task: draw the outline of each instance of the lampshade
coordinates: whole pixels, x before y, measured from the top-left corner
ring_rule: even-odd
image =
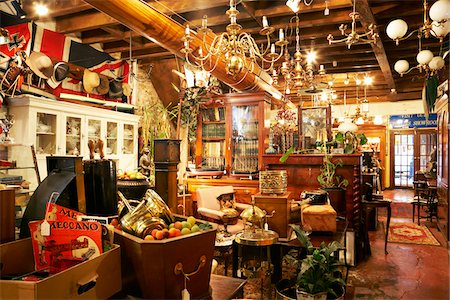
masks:
[[[400,19],[396,19],[396,20],[390,22],[387,27],[386,30],[386,34],[393,40],[401,38],[405,35],[408,29],[408,25],[407,24],[404,20]]]
[[[409,70],[409,65],[408,61],[404,60],[400,60],[396,62],[394,66],[394,70],[400,74],[404,73]]]
[[[425,65],[429,63],[432,59],[434,55],[433,54],[430,50],[423,50],[418,53],[416,58],[418,63],[422,65]]]
[[[441,22],[442,21],[448,20],[449,16],[450,5],[448,0],[440,0],[436,2],[430,7],[429,13],[430,17],[433,21]]]
[[[338,128],[338,131],[344,133],[348,131],[351,132],[355,132],[358,130],[358,126],[355,124],[351,122],[353,121],[349,118],[345,118],[343,123],[340,124]]]
[[[435,56],[429,63],[429,68],[434,71],[437,70],[439,70],[444,67],[445,63],[445,62],[443,58],[439,56]]]
[[[438,38],[442,38],[446,36],[450,31],[450,22],[441,23],[433,22],[432,24],[432,28],[431,33],[432,35]]]

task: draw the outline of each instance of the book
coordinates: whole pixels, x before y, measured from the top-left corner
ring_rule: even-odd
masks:
[[[32,244],[36,270],[43,270],[48,269],[52,275],[82,262],[96,257],[103,253],[102,240],[102,227],[99,222],[89,221],[77,221],[68,219],[66,220],[46,220],[30,221],[29,226],[32,240]]]

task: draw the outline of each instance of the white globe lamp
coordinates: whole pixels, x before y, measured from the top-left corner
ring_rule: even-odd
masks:
[[[429,13],[430,17],[433,21],[439,22],[443,22],[449,19],[449,15],[450,5],[448,0],[440,0],[436,2],[430,7]]]
[[[408,29],[408,25],[407,24],[404,20],[400,19],[396,19],[396,20],[390,22],[387,27],[386,30],[386,34],[393,40],[397,40],[405,36],[406,33]]]
[[[433,54],[430,50],[423,50],[418,53],[416,58],[418,63],[421,65],[425,65],[429,63],[432,59],[434,55]]]
[[[349,118],[345,118],[343,123],[341,123],[338,127],[338,131],[341,132],[345,133],[346,132],[355,132],[358,130],[358,126],[352,122],[353,121]]]
[[[445,37],[450,31],[450,22],[448,22],[442,23],[432,22],[431,34],[436,37],[441,39]]]
[[[445,62],[443,58],[439,56],[435,56],[429,63],[429,68],[433,71],[439,70],[443,68],[445,64]]]
[[[408,61],[404,60],[400,60],[396,62],[394,66],[394,70],[398,73],[402,75],[403,74],[408,71],[409,67],[409,65]]]

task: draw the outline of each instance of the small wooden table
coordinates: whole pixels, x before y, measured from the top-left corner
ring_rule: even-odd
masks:
[[[361,202],[362,207],[362,211],[364,214],[364,234],[363,232],[365,254],[369,255],[371,254],[370,243],[368,233],[369,229],[369,225],[368,218],[369,220],[370,211],[379,207],[387,207],[387,221],[386,225],[385,244],[385,254],[388,254],[387,249],[387,245],[389,230],[391,214],[391,200],[373,200],[369,201],[363,200]]]
[[[243,288],[247,280],[242,279],[212,274],[210,281],[211,291],[212,289],[211,295],[211,299],[217,300],[228,299],[243,298]]]

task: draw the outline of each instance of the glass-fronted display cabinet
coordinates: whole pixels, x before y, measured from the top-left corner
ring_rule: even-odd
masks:
[[[117,153],[117,149],[118,129],[118,124],[115,122],[107,122],[106,148],[105,151],[106,155],[116,155]]]
[[[268,141],[265,141],[265,137],[268,136],[268,128],[264,127],[265,112],[269,112],[271,97],[264,93],[240,94],[236,93],[216,96],[211,99],[211,104],[202,107],[199,116],[195,155],[196,153],[196,167],[202,170],[223,170],[229,175],[245,175],[257,173],[262,167],[262,149],[266,148]]]
[[[41,113],[39,111],[36,116],[37,116],[36,125],[36,150],[37,154],[41,154],[50,155],[56,154],[56,132],[57,116],[54,114]]]
[[[232,136],[231,140],[232,144],[232,173],[253,173],[259,171],[258,162],[258,157],[259,151],[258,147],[259,131],[258,105],[247,105],[243,106],[232,106]]]
[[[226,107],[219,107],[206,107],[201,110],[202,120],[202,142],[203,146],[202,151],[202,170],[225,170],[225,135],[226,131],[225,116]]]
[[[123,153],[126,154],[131,154],[133,153],[134,145],[134,125],[130,124],[124,124],[123,141]]]
[[[66,130],[65,155],[80,155],[81,147],[81,128],[82,120],[80,117],[76,117],[66,116]]]

